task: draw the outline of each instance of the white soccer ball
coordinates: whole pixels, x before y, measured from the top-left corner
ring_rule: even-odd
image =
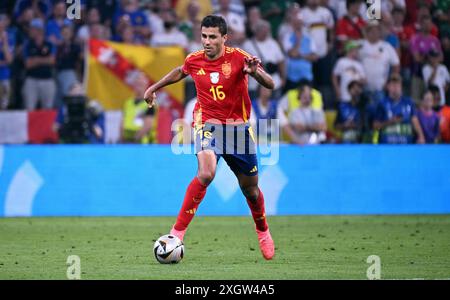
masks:
[[[177,263],[181,261],[184,255],[184,245],[182,241],[177,237],[173,235],[168,234],[162,236],[155,242],[154,247],[154,254],[157,261],[163,264],[171,264]]]

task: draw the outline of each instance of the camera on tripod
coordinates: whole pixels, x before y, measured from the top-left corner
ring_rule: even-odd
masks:
[[[88,102],[88,99],[84,96],[80,96],[65,96],[64,101],[65,105],[62,111],[63,116],[62,120],[62,124],[60,124],[59,133],[60,138],[63,143],[74,144],[78,144],[89,143],[94,130],[93,128],[102,111],[101,106],[94,101]]]

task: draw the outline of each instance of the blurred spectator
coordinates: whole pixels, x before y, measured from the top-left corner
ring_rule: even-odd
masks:
[[[58,96],[56,99],[56,106],[59,107],[63,97],[67,95],[72,87],[79,82],[77,72],[79,70],[82,59],[82,52],[80,46],[73,42],[73,28],[71,24],[67,24],[62,27],[61,32],[62,39],[61,44],[57,47],[56,56],[56,68],[57,72],[56,76],[58,87]]]
[[[53,6],[52,18],[48,20],[46,28],[46,39],[52,43],[57,46],[62,42],[61,29],[64,25],[68,25],[72,23],[71,21],[67,19],[66,14],[67,16],[66,5],[64,1],[58,0]]]
[[[227,6],[229,11],[245,19],[246,14],[245,9],[245,7],[243,3],[243,0],[225,0],[227,1],[219,0],[210,0],[213,8],[213,11],[220,11],[223,7],[225,5]]]
[[[403,96],[402,87],[402,81],[400,75],[392,75],[387,84],[387,88],[388,94],[379,104],[377,108],[374,124],[373,125],[374,129],[380,131],[379,138],[379,143],[384,144],[409,144],[414,143],[414,131],[417,137],[417,143],[421,144],[425,143],[425,138],[417,116],[415,106],[410,98]]]
[[[192,12],[191,13],[192,6],[198,7],[197,20],[199,22],[206,16],[212,14],[212,6],[210,0],[177,0],[175,6],[175,10],[177,15],[182,22],[192,20],[191,16]]]
[[[287,116],[291,112],[302,105],[299,100],[299,95],[304,86],[311,88],[312,101],[311,105],[313,109],[323,109],[324,107],[322,95],[319,91],[313,88],[311,82],[307,80],[302,80],[296,88],[292,89],[285,93],[279,101],[280,102],[278,106],[280,112]]]
[[[246,26],[246,34],[247,38],[253,38],[255,34],[256,30],[256,26],[262,19],[260,8],[257,6],[253,6],[248,9],[248,12]]]
[[[284,1],[270,0],[262,0],[260,4],[261,14],[264,19],[268,21],[271,25],[272,31],[272,35],[275,39],[276,36],[280,41],[284,38],[281,36],[279,36],[279,32],[281,24],[282,24],[286,18],[289,24],[291,16],[298,13],[300,9],[299,5],[296,2],[288,0]]]
[[[387,42],[396,50],[397,54],[400,58],[401,53],[400,50],[400,41],[397,35],[394,30],[394,24],[393,19],[390,14],[384,14],[382,18],[382,22],[381,26],[382,32],[382,38]]]
[[[154,117],[155,113],[154,108],[148,108],[147,104],[143,99],[145,91],[148,86],[148,81],[146,77],[143,73],[137,72],[134,76],[132,83],[135,95],[133,98],[126,100],[123,111],[123,119],[121,131],[121,140],[125,143],[134,143],[145,144],[153,142],[155,138],[154,134],[155,130]]]
[[[236,13],[236,10],[232,10],[232,4],[233,0],[217,0],[217,5],[214,5],[215,10],[215,14],[223,17],[226,21],[228,26],[229,32],[229,36],[227,44],[231,46],[239,45],[243,43],[245,39],[245,13],[243,14]]]
[[[17,1],[14,8],[14,13],[13,13],[15,18],[19,17],[26,9],[31,9],[35,18],[46,19],[50,16],[51,12],[52,5],[50,0],[17,0]]]
[[[331,103],[334,97],[332,95],[332,83],[331,81],[333,66],[335,62],[334,47],[335,42],[334,21],[331,11],[327,8],[320,5],[320,0],[306,0],[306,6],[300,12],[301,19],[303,20],[305,27],[317,48],[317,52],[318,60],[314,62],[313,67],[314,86],[321,91],[326,101],[327,106],[331,106]]]
[[[430,8],[434,0],[406,0],[406,12],[405,25],[413,27],[417,31],[421,31],[421,25],[420,23],[422,18],[426,16],[431,17]],[[433,25],[431,31],[434,36],[438,36],[438,31],[437,27]]]
[[[444,106],[439,113],[441,122],[440,125],[441,141],[444,143],[450,143],[450,98],[447,98]]]
[[[433,110],[433,96],[431,92],[427,91],[424,95],[422,99],[420,108],[417,113],[417,116],[424,134],[426,144],[433,144],[438,142],[439,136],[439,130],[440,122],[438,114]]]
[[[294,30],[293,25],[296,21],[301,10],[299,4],[294,2],[294,3],[290,4],[290,5],[285,14],[285,16],[282,22],[279,26],[278,30],[273,37],[277,37],[277,39],[282,46],[285,37],[292,34]],[[272,31],[273,33],[273,28]]]
[[[442,102],[441,95],[439,87],[433,84],[432,84],[428,86],[428,91],[430,91],[433,97],[433,109],[435,112],[439,112],[440,111],[442,107],[441,102]],[[444,98],[444,104],[445,102],[446,98],[445,100]]]
[[[308,144],[318,144],[324,142],[326,138],[325,132],[327,128],[326,125],[324,110],[319,110],[311,108],[311,88],[305,85],[300,94],[300,101],[302,105],[291,113],[289,116],[289,123],[294,134],[291,138],[295,144],[303,145]]]
[[[432,51],[438,53],[438,60],[441,61],[443,57],[442,54],[442,50],[440,42],[436,37],[431,34],[431,31],[433,24],[430,16],[424,16],[420,21],[421,26],[421,30],[411,38],[410,43],[410,49],[413,56],[413,62],[412,85],[411,96],[415,99],[419,99],[420,95],[421,95],[424,88],[424,83],[422,75],[422,69],[426,61],[427,55]]]
[[[156,0],[154,1],[149,1],[146,3],[144,12],[148,20],[151,33],[153,35],[164,31],[164,26],[161,14],[167,11],[172,10],[171,0]]]
[[[383,90],[390,72],[397,74],[399,73],[400,65],[399,58],[394,48],[389,44],[381,39],[381,30],[378,21],[372,21],[368,23],[366,30],[367,34],[367,39],[363,41],[360,51],[360,59],[364,68],[366,78],[371,79],[367,81],[367,88],[374,100],[378,101],[383,98]]]
[[[184,18],[184,21],[181,22],[179,26],[179,30],[183,33],[184,33],[188,40],[191,41],[195,39],[194,34],[194,27],[199,26],[201,23],[200,12],[200,6],[197,0],[193,0],[188,3],[187,8],[187,18]]]
[[[30,24],[33,19],[34,19],[34,15],[32,9],[25,9],[15,22],[15,24],[17,28],[16,41],[16,45],[19,46],[23,45],[28,38]],[[16,52],[22,52],[19,48],[20,47],[16,48]]]
[[[14,53],[15,42],[14,37],[8,34],[8,23],[7,16],[3,14],[0,14],[0,110],[4,110],[8,108],[11,89],[11,74],[10,65],[13,61]]]
[[[141,42],[139,43],[145,43],[150,38],[151,34],[150,25],[147,17],[145,13],[140,9],[138,0],[124,0],[123,3],[122,9],[117,12],[113,21],[114,28],[120,31],[119,21],[125,17],[127,19],[134,30],[135,38]],[[116,34],[120,35],[120,32],[116,32]]]
[[[203,49],[202,43],[201,40],[201,24],[195,24],[193,28],[193,39],[189,41],[188,46],[187,52],[192,53]],[[185,78],[185,101],[192,99],[196,97],[196,91],[195,84],[191,76],[189,76]]]
[[[361,16],[360,12],[361,8],[362,0],[346,0],[347,13],[340,18],[338,14],[339,19],[336,26],[336,37],[338,42],[337,47],[339,52],[342,52],[345,44],[349,40],[362,40],[364,37],[364,33],[363,31],[366,24],[365,20]]]
[[[252,127],[256,132],[258,138],[258,142],[264,141],[266,142],[270,140],[273,133],[272,130],[272,120],[275,120],[277,117],[277,105],[278,101],[272,97],[272,90],[266,88],[260,85],[258,97],[252,100],[252,113],[250,117],[250,122]],[[260,120],[265,120],[264,122],[260,122]]]
[[[422,73],[424,82],[426,86],[434,85],[439,88],[440,96],[440,103],[437,104],[442,107],[445,104],[446,92],[448,89],[450,82],[450,75],[448,70],[446,66],[440,63],[441,58],[442,56],[436,51],[432,50],[428,55],[428,63],[423,66]]]
[[[77,42],[81,44],[83,44],[89,40],[92,26],[96,24],[100,24],[101,20],[100,12],[99,11],[96,7],[93,7],[88,10],[86,24],[82,25],[78,30],[76,37]]]
[[[293,33],[285,36],[283,43],[284,50],[287,54],[287,59],[286,63],[287,67],[287,81],[285,87],[285,91],[292,89],[298,86],[299,82],[303,79],[310,81],[313,81],[312,63],[317,60],[317,49],[313,40],[303,32],[303,21],[298,17],[293,19]]]
[[[393,22],[393,31],[399,39],[400,43],[400,51],[401,73],[402,77],[407,87],[409,87],[411,79],[412,63],[412,55],[410,51],[410,40],[415,33],[415,29],[413,27],[404,25],[405,18],[406,12],[403,8],[395,7],[392,12]]]
[[[279,45],[271,36],[270,22],[259,20],[255,27],[255,37],[246,41],[242,47],[247,52],[260,58],[265,69],[272,77],[275,83],[275,93],[278,98],[281,94],[281,90],[286,81],[286,71],[284,55]],[[250,96],[253,100],[257,92],[258,84],[253,78],[249,78],[249,88]]]
[[[316,49],[316,53],[319,59],[319,60],[327,55],[329,51],[333,48],[334,44],[334,20],[332,15],[329,9],[319,5],[320,0],[306,0],[307,5],[300,12],[300,16],[309,35],[314,42],[317,47]]]
[[[342,142],[352,144],[361,142],[361,135],[363,128],[363,117],[361,113],[361,103],[360,103],[363,90],[363,87],[360,81],[351,81],[348,85],[348,92],[351,98],[349,102],[343,102],[339,103],[337,115],[335,123],[335,128],[342,132]]]
[[[450,25],[449,23],[449,27],[443,29],[441,32],[442,33],[441,42],[443,50],[444,62],[443,60],[444,65],[448,68],[450,68]]]
[[[361,83],[366,83],[366,77],[364,69],[362,65],[358,60],[358,52],[361,47],[356,41],[348,41],[345,46],[346,56],[339,59],[334,67],[332,80],[335,91],[336,96],[338,101],[347,102],[351,101],[351,96],[348,88],[349,84],[353,81],[358,81]]]
[[[339,19],[343,18],[347,15],[349,14],[350,10],[356,9],[356,10],[360,16],[364,16],[364,18],[366,18],[366,14],[367,8],[366,4],[364,0],[329,0],[329,7],[333,10],[335,14],[337,19]],[[358,4],[357,8],[352,6],[354,2],[360,2],[360,4]],[[386,0],[381,0],[384,1]]]
[[[94,9],[95,10],[100,14],[100,18],[99,22],[103,24],[108,27],[112,26],[112,21],[114,14],[117,9],[118,1],[116,0],[87,0],[87,10],[88,12]]]
[[[132,28],[133,30],[133,41],[134,39],[134,29],[131,23],[130,15],[124,14],[118,18],[115,26],[113,31],[114,33],[112,39],[114,41],[121,41],[122,35],[123,35],[123,31],[127,29],[128,28]]]
[[[25,108],[29,111],[36,109],[40,100],[42,108],[46,109],[50,109],[53,107],[56,90],[56,85],[53,77],[54,73],[56,48],[49,42],[45,40],[44,25],[43,21],[40,19],[33,19],[30,25],[30,39],[24,47],[24,51],[23,55],[25,63],[26,73],[26,79],[23,88],[23,96],[25,103]]]
[[[303,90],[307,87],[311,92],[311,101],[310,108],[318,110],[323,110],[323,103],[322,96],[318,90],[312,88],[311,82],[306,80],[302,80],[296,88],[288,91],[279,101],[277,108],[277,118],[280,123],[280,128],[281,128],[285,139],[292,142],[295,135],[290,126],[288,118],[291,113],[298,108],[302,106],[302,104],[300,100],[300,96]]]
[[[177,29],[177,21],[176,16],[174,11],[166,11],[162,13],[162,18],[164,22],[164,32],[155,33],[152,38],[150,45],[153,47],[176,46],[179,46],[186,50],[187,50],[188,46],[188,42],[187,38],[184,33]]]
[[[190,53],[198,51],[203,49],[203,48],[201,40],[201,24],[196,24],[193,28],[192,34],[192,38],[188,43],[188,53]],[[191,97],[187,99],[191,99],[194,97]],[[189,78],[188,76],[186,79]]]
[[[404,9],[406,8],[406,4],[405,0],[384,0],[386,1],[381,1],[381,11],[383,16],[391,13],[394,8],[398,7],[399,8]]]
[[[127,26],[123,27],[121,31],[118,36],[116,41],[119,42],[127,44],[131,44],[138,45],[142,43],[142,40],[138,39],[136,35],[135,34],[133,27],[130,25],[131,26]]]

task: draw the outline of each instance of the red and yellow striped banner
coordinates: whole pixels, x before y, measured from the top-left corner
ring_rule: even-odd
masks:
[[[106,110],[119,110],[123,108],[124,101],[134,96],[130,80],[133,75],[136,71],[140,71],[146,74],[150,84],[157,81],[174,68],[183,64],[185,55],[183,49],[178,47],[168,47],[154,48],[124,44],[107,41],[91,39],[89,42],[89,50],[87,56],[87,96],[91,99],[95,99],[101,103]],[[182,113],[184,97],[184,84],[183,81],[167,87],[163,90],[167,95],[167,100],[164,106],[181,111]]]

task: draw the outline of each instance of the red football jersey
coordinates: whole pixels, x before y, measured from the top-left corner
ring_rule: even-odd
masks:
[[[251,57],[248,53],[238,48],[225,47],[224,54],[219,58],[212,61],[207,59],[203,50],[192,53],[186,57],[182,70],[186,75],[190,75],[193,79],[195,83],[197,94],[197,102],[194,111],[194,124],[203,124],[207,121],[209,122],[222,124],[229,123],[235,124],[247,122],[249,120],[251,111],[251,101],[248,92],[248,75],[243,70],[245,66],[245,57]]]

